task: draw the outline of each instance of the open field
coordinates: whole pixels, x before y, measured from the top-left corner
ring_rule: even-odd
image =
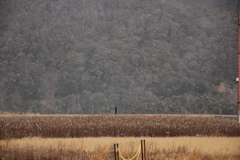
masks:
[[[24,115],[16,114],[0,114],[0,159],[16,159],[20,160],[37,159],[56,159],[107,160],[114,159],[113,154],[113,144],[118,143],[125,158],[131,158],[134,154],[140,144],[140,139],[146,139],[147,158],[150,160],[170,159],[189,160],[196,159],[203,160],[207,159],[212,160],[236,160],[240,159],[240,125],[237,121],[225,116],[220,118],[212,115],[50,115],[28,114]]]
[[[14,139],[0,140],[0,158],[11,159],[70,159],[93,160],[107,160],[114,159],[113,154],[113,144],[118,142],[124,156],[129,158],[132,157],[139,146],[141,138],[146,140],[146,149],[148,160],[169,159],[183,159],[188,160],[197,159],[201,160],[205,159],[214,160],[229,159],[236,160],[240,159],[240,137],[173,137],[161,138],[139,137],[140,138],[132,137],[123,137],[119,138],[113,137],[89,138],[44,138],[32,137],[34,138]]]
[[[236,120],[217,118],[202,116],[197,116],[177,115],[173,116],[169,115],[159,115],[154,115],[63,115],[57,115],[53,116],[49,115],[27,115],[0,117],[0,126],[1,130],[0,135],[0,139],[34,137],[50,138],[89,137],[139,137],[143,136],[152,137],[163,137],[186,136],[227,136],[231,137],[236,136],[240,136],[240,125]]]

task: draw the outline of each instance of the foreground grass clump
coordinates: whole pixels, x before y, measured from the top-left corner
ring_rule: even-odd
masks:
[[[190,116],[180,115],[176,116],[164,115],[71,115],[63,116],[65,115],[48,115],[50,116],[42,115],[28,115],[26,116],[12,116],[0,117],[0,126],[1,130],[0,135],[0,139],[32,137],[52,138],[75,137],[104,137],[108,136],[113,137],[138,137],[142,136],[155,137],[163,137],[186,136],[240,136],[240,125],[236,120],[224,119],[201,116]]]
[[[119,138],[112,137],[92,138],[41,138],[35,137],[33,138],[16,139],[0,140],[0,159],[16,159],[21,160],[36,159],[66,159],[72,160],[76,159],[87,160],[110,160],[114,159],[113,154],[113,144],[117,142],[122,152],[124,157],[132,157],[140,144],[140,139],[146,139],[146,143],[147,159],[151,160],[166,159],[191,160],[195,159],[204,160],[206,159],[211,160],[236,160],[240,159],[240,137],[185,137],[151,138],[147,137],[135,138],[131,137]]]

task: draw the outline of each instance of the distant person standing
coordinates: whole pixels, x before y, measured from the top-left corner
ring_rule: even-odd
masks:
[[[115,108],[115,114],[117,114],[117,105]]]

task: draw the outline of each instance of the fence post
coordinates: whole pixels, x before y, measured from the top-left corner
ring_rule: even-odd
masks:
[[[141,159],[144,160],[143,151],[143,140],[141,140]]]
[[[116,144],[114,142],[114,159],[117,160],[116,151]]]
[[[119,151],[117,151],[116,155],[117,153],[117,160],[119,160]],[[117,150],[119,148],[118,143],[116,144],[117,146]]]
[[[145,138],[144,140],[144,159],[146,160],[146,149],[145,142]]]

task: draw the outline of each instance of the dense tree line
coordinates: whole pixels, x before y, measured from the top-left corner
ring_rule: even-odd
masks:
[[[235,79],[237,72],[236,54],[237,50],[237,14],[240,7],[240,3],[236,0],[184,0],[180,1],[174,0],[74,0],[70,1],[66,0],[37,0],[33,2],[29,0],[2,0],[0,6],[0,110],[16,112],[61,113],[114,113],[114,107],[118,106],[119,113],[199,113],[236,114],[236,97],[237,93]]]

